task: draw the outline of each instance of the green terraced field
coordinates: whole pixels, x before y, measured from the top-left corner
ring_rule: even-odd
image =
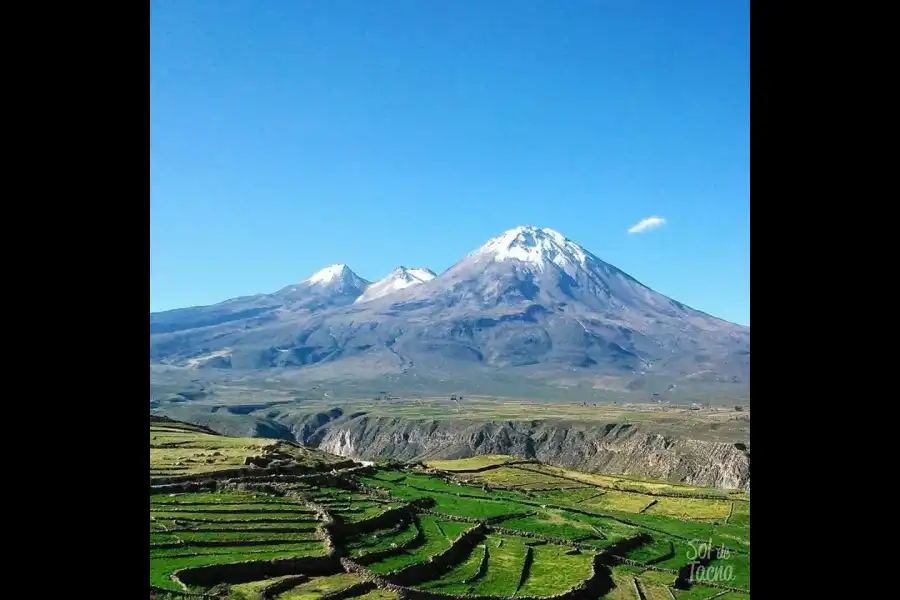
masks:
[[[501,455],[483,455],[464,459],[450,460],[435,460],[426,462],[426,466],[432,468],[450,471],[477,469],[489,466],[502,464],[514,460],[521,460],[509,456]]]
[[[592,578],[596,557],[599,583],[610,577],[614,587],[600,590],[601,598],[639,600],[635,585],[646,600],[704,600],[719,593],[724,600],[748,600],[750,585],[750,503],[743,495],[663,483],[579,473],[538,464],[503,466],[510,457],[488,457],[428,463],[440,476],[419,468],[352,470],[349,463],[331,472],[344,458],[323,459],[313,471],[302,449],[296,452],[301,475],[288,480],[266,475],[244,479],[216,475],[216,469],[232,468],[231,463],[208,463],[187,470],[208,488],[155,488],[151,478],[150,515],[150,579],[151,589],[211,593],[232,600],[255,600],[263,589],[275,583],[288,586],[275,597],[281,600],[314,600],[332,592],[365,600],[397,600],[397,592],[367,584],[337,559],[359,560],[358,568],[391,580],[417,573],[406,585],[437,594],[537,598],[560,595]],[[174,465],[188,448],[209,453],[209,445],[239,453],[270,446],[271,440],[226,438],[189,425],[151,423],[151,474],[165,470],[159,465]],[[702,541],[729,550],[711,562],[688,590],[674,589],[675,571],[691,563]],[[198,567],[226,565],[201,586],[186,585],[174,575],[184,569],[185,582],[195,581]],[[476,474],[455,471],[497,466]],[[227,565],[248,562],[241,571]],[[241,575],[229,585],[230,571]],[[626,541],[635,547],[618,549]]]
[[[414,521],[410,520],[390,529],[382,529],[348,538],[345,544],[349,556],[355,558],[388,550],[395,546],[404,546],[417,539],[420,529]]]
[[[590,551],[571,554],[572,549],[565,546],[547,544],[533,547],[534,556],[527,578],[519,591],[521,595],[538,597],[558,594],[574,586],[591,576],[591,565],[595,553]]]
[[[419,547],[368,565],[371,570],[376,573],[389,573],[417,563],[426,561],[432,556],[447,549],[452,541],[456,539],[462,532],[472,527],[472,524],[461,523],[450,521],[443,521],[436,517],[425,515],[420,518],[421,526],[425,539],[424,543]]]
[[[471,593],[476,583],[475,579],[479,572],[479,567],[485,559],[485,555],[487,551],[486,544],[482,543],[475,547],[471,553],[462,561],[436,579],[424,582],[418,588],[451,594]]]
[[[278,600],[317,600],[327,593],[333,593],[344,590],[361,581],[360,576],[350,573],[341,573],[330,576],[322,577],[314,577],[307,582],[299,585],[277,596]]]

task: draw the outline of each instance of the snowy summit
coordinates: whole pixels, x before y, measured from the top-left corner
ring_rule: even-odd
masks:
[[[553,263],[564,269],[569,268],[586,267],[587,263],[586,253],[582,247],[553,229],[527,226],[520,226],[509,230],[492,239],[469,255],[477,262],[484,258],[499,262],[510,260],[531,264],[542,270],[547,263]]]
[[[318,284],[328,284],[340,279],[344,278],[345,272],[350,272],[349,268],[344,264],[334,264],[336,265],[331,265],[317,272],[303,283]]]
[[[428,269],[420,268],[408,268],[400,266],[384,278],[368,286],[365,291],[360,297],[356,299],[355,303],[362,303],[376,299],[406,288],[428,282],[436,277],[435,273]]]
[[[286,288],[279,293],[288,295],[292,297],[297,294],[312,294],[320,296],[320,300],[325,301],[327,296],[334,296],[334,299],[340,297],[339,304],[349,298],[354,299],[368,287],[369,282],[360,277],[344,264],[336,264],[327,267],[317,272],[309,278],[296,285]],[[333,305],[330,301],[326,305]]]

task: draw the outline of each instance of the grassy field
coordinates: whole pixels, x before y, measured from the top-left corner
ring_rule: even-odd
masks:
[[[247,415],[246,419],[264,419],[276,414],[280,419],[291,420],[294,415],[306,415],[329,411],[338,403],[347,414],[358,412],[407,420],[426,420],[480,423],[491,421],[540,421],[588,424],[624,423],[636,425],[645,424],[658,434],[729,443],[749,443],[750,409],[738,413],[730,406],[714,406],[692,411],[691,403],[700,399],[694,398],[679,403],[657,404],[643,401],[629,402],[614,397],[607,401],[594,400],[585,405],[579,392],[573,400],[547,400],[554,394],[544,395],[538,402],[519,397],[472,394],[457,402],[450,400],[451,390],[444,396],[429,394],[405,394],[388,386],[396,399],[373,398],[378,393],[363,394],[356,390],[321,389],[303,396],[301,400],[286,394],[281,402],[271,402],[264,408]],[[237,416],[219,408],[250,403],[240,394],[233,396],[223,387],[206,400],[188,403],[165,404],[163,411],[172,417],[205,422],[218,429],[227,427],[234,422]],[[267,394],[277,395],[277,390],[267,390]]]
[[[357,575],[349,573],[340,573],[335,575],[323,577],[315,577],[277,596],[281,600],[317,600],[327,593],[334,593],[346,589],[360,582],[361,578]]]
[[[429,515],[425,515],[420,518],[422,532],[424,536],[424,543],[416,548],[368,565],[371,570],[376,573],[390,573],[420,562],[427,561],[430,557],[447,549],[453,540],[474,525],[450,521],[445,521]]]
[[[440,460],[426,461],[425,464],[430,468],[452,471],[470,469],[475,469],[502,464],[514,460],[522,460],[504,455],[483,455],[464,459],[450,460]]]
[[[594,552],[580,552],[573,555],[570,547],[549,544],[533,547],[534,556],[528,575],[518,593],[527,596],[547,596],[557,594],[571,588],[591,576],[591,564],[594,556]]]
[[[445,472],[449,480],[418,469],[377,468],[364,474],[349,472],[325,485],[312,478],[286,482],[264,476],[270,487],[251,489],[216,484],[218,491],[154,492],[151,479],[150,514],[150,586],[172,591],[213,592],[231,600],[251,600],[265,587],[283,579],[261,571],[259,579],[232,585],[187,590],[174,575],[180,570],[210,565],[305,557],[331,560],[334,576],[302,578],[302,568],[281,582],[294,585],[276,596],[281,600],[313,600],[334,592],[367,600],[397,600],[396,592],[357,586],[360,576],[344,572],[336,557],[329,559],[326,535],[341,555],[360,561],[368,571],[391,578],[411,566],[429,562],[481,522],[486,532],[472,540],[473,547],[413,587],[437,593],[500,597],[548,597],[565,592],[591,576],[594,555],[607,549],[616,556],[638,563],[605,565],[615,586],[602,598],[662,600],[704,600],[723,591],[725,600],[748,600],[750,585],[750,503],[746,497],[693,487],[619,477],[589,475],[542,465],[502,466],[474,474],[454,472],[505,464],[510,457],[490,456],[456,461],[436,461],[427,465]],[[198,427],[151,423],[151,467],[159,473],[198,453],[219,452],[220,463],[186,463],[191,473],[214,473],[277,443],[270,440],[220,437]],[[674,571],[691,563],[701,542],[711,541],[729,552],[711,562],[688,590],[673,590]],[[289,447],[297,461],[328,473],[341,459]],[[642,533],[648,540],[629,550],[615,551],[610,548]],[[322,506],[338,528],[323,529],[325,516],[316,509]],[[392,509],[400,509],[380,521],[368,523]],[[429,500],[428,508],[409,503]],[[744,591],[726,593],[722,585]]]
[[[256,438],[224,436],[192,425],[151,417],[150,428],[150,478],[211,473],[219,470],[243,467],[248,458],[258,457],[271,450],[292,459],[297,463],[305,465],[320,464],[324,467],[330,464],[345,462],[342,458],[281,441]]]

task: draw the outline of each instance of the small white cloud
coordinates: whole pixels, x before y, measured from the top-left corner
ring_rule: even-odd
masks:
[[[629,234],[645,232],[646,231],[660,227],[665,224],[665,219],[660,217],[653,216],[642,219],[628,230]]]

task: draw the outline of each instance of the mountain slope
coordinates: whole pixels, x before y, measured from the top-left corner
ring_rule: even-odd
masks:
[[[485,243],[439,276],[413,284],[410,271],[395,273],[376,284],[368,284],[344,266],[270,296],[253,300],[267,311],[240,321],[226,321],[177,333],[151,334],[151,357],[173,364],[226,366],[223,356],[231,356],[231,368],[302,366],[310,376],[372,377],[392,373],[446,373],[449,377],[516,369],[525,377],[563,382],[577,381],[618,389],[640,389],[647,378],[657,378],[674,386],[706,381],[727,382],[746,386],[749,380],[749,328],[723,321],[661,295],[554,230],[518,226]]]
[[[368,286],[363,294],[356,298],[355,303],[361,303],[380,298],[406,288],[424,283],[433,279],[436,277],[435,273],[428,269],[415,268],[409,269],[403,266],[396,269],[386,277]]]

